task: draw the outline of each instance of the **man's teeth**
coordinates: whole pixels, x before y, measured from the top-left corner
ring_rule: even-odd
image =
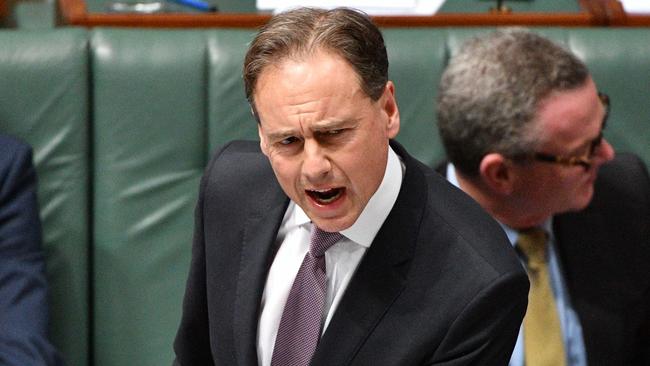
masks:
[[[313,198],[322,203],[329,203],[335,200],[339,197],[341,190],[342,189],[335,189],[315,190],[311,190],[312,194],[311,194]]]

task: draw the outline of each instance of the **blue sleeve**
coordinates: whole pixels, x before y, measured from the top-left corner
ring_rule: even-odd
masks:
[[[49,317],[47,285],[45,271],[44,256],[41,246],[41,230],[36,191],[36,174],[32,162],[31,148],[15,140],[0,136],[0,366],[62,365],[60,356],[48,340],[47,333]]]

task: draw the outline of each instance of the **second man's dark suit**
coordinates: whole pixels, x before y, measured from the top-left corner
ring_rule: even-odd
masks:
[[[594,196],[587,208],[581,211],[553,216],[553,229],[559,258],[572,304],[580,320],[587,357],[587,363],[591,366],[650,366],[650,181],[646,167],[638,157],[628,154],[620,154],[612,161],[602,166],[596,179]],[[447,163],[442,163],[437,170],[444,175]]]
[[[312,365],[492,365],[507,365],[527,303],[528,279],[500,227],[467,196],[449,184],[432,170],[410,157],[398,144],[391,144],[405,164],[406,172],[396,203],[361,262],[316,350]],[[184,366],[201,365],[257,365],[256,338],[261,297],[267,273],[276,251],[276,235],[289,201],[279,186],[266,157],[262,155],[257,142],[234,142],[220,150],[209,165],[202,183],[196,213],[196,225],[191,268],[185,295],[182,320],[175,343],[176,363]]]
[[[596,181],[593,200],[585,210],[554,217],[554,232],[572,303],[581,321],[588,362],[589,366],[630,365],[650,365],[650,180],[644,163],[633,155],[619,154],[613,161],[602,166]]]

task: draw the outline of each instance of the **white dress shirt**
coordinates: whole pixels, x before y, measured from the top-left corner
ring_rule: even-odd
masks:
[[[340,232],[344,237],[325,253],[326,271],[328,282],[323,314],[324,322],[322,333],[324,333],[358,265],[392,208],[398,196],[404,172],[404,168],[397,154],[389,147],[386,171],[382,181],[355,223],[351,227]],[[285,213],[276,241],[281,243],[270,269],[261,301],[261,313],[259,321],[257,344],[258,364],[262,366],[270,366],[275,340],[283,310],[295,277],[304,258],[309,249],[311,221],[305,213],[295,202],[291,201]]]

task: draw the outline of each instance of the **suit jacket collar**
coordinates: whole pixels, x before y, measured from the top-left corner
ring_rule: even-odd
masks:
[[[257,365],[257,331],[260,312],[260,303],[267,274],[277,249],[275,242],[278,230],[287,207],[289,200],[282,190],[276,180],[263,183],[267,188],[249,211],[250,215],[244,225],[244,230],[235,303],[233,308],[235,351],[238,365]]]

